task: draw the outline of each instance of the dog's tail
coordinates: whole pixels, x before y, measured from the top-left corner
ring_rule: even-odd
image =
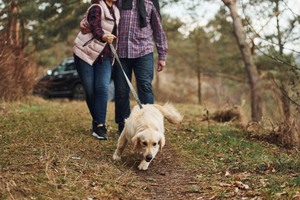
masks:
[[[170,123],[174,124],[178,124],[182,121],[183,117],[173,106],[171,103],[167,102],[164,106],[162,106],[155,104],[155,106],[163,115]]]

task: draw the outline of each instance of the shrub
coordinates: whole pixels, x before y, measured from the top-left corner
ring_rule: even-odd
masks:
[[[31,93],[34,84],[34,80],[36,76],[37,70],[36,64],[33,60],[28,57],[24,56],[22,52],[19,48],[8,45],[4,41],[0,41],[1,50],[0,51],[0,94],[1,100],[9,101],[13,101],[22,99]]]

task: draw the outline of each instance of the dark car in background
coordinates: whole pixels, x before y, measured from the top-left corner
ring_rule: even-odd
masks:
[[[77,72],[73,58],[67,58],[61,63],[52,70],[47,70],[47,74],[43,75],[37,79],[34,89],[34,94],[40,95],[45,98],[60,97],[65,97],[76,100],[81,100],[85,99],[85,93],[84,89]]]
[[[58,98],[62,97],[67,98],[74,100],[85,100],[85,92],[77,71],[75,65],[73,58],[67,58],[61,63],[52,70],[47,70],[47,74],[40,76],[36,81],[33,94],[41,96],[45,98],[54,98],[52,97]],[[114,84],[111,79],[108,89],[108,101],[114,101]]]

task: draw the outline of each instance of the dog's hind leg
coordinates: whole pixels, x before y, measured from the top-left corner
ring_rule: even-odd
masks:
[[[119,138],[117,146],[117,149],[116,149],[114,154],[113,157],[114,160],[121,160],[121,156],[125,148],[127,141],[125,136],[124,131],[123,132]]]

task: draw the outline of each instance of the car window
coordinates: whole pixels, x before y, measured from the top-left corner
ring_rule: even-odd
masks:
[[[53,75],[57,75],[61,73],[65,70],[66,66],[66,64],[64,63],[62,63],[56,67],[53,71]]]
[[[71,61],[65,61],[63,62],[53,69],[52,72],[53,75],[56,76],[65,72],[72,71],[72,70],[76,70],[75,64],[73,60],[73,62]]]
[[[70,71],[75,70],[75,64],[73,63],[67,63],[65,70],[66,71]]]

